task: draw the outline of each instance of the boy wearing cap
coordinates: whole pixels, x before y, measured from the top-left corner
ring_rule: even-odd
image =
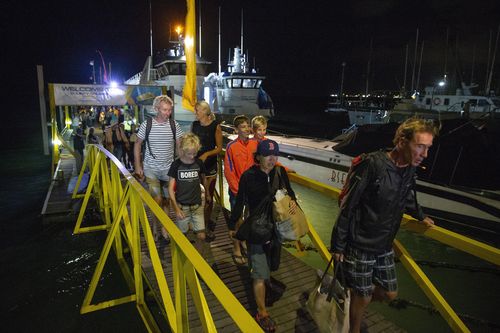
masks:
[[[234,232],[236,223],[240,218],[242,214],[244,204],[248,205],[250,214],[258,207],[262,200],[269,197],[271,189],[271,185],[276,174],[277,170],[281,166],[276,166],[279,154],[279,148],[278,143],[272,140],[266,139],[258,143],[255,155],[255,164],[243,173],[240,180],[235,204],[232,210],[231,217],[228,224],[229,229]],[[270,281],[270,273],[271,271],[270,262],[275,262],[279,263],[279,248],[281,245],[277,243],[276,236],[273,234],[270,241],[264,244],[252,244],[251,240],[247,240],[249,253],[249,266],[253,283],[253,289],[258,311],[255,317],[256,320],[265,331],[271,332],[275,331],[275,323],[270,317],[265,305],[266,285],[266,281]],[[296,205],[296,199],[294,191],[292,189],[286,172],[280,172],[281,183],[282,183],[293,200],[290,206],[290,214],[295,213]],[[278,246],[278,250],[276,253],[270,251],[274,245]],[[275,265],[272,269],[278,269]]]

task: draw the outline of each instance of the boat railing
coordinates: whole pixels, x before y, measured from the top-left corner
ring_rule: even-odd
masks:
[[[134,302],[148,330],[159,332],[159,327],[147,305],[144,292],[144,286],[149,283],[144,277],[142,270],[143,257],[142,251],[146,250],[151,262],[161,298],[159,302],[164,308],[164,314],[173,332],[187,331],[189,326],[188,305],[188,289],[205,332],[216,332],[216,327],[200,282],[201,278],[242,332],[263,332],[258,324],[231,292],[175,224],[144,188],[122,164],[119,160],[103,147],[99,145],[87,145],[86,156],[73,193],[73,198],[83,198],[73,234],[103,230],[108,232],[107,237],[80,311],[82,314],[111,307],[117,305]],[[128,296],[92,304],[93,298],[101,278],[104,266],[112,247],[131,291]],[[152,218],[157,220],[170,236],[171,244],[173,286],[169,288],[150,225],[147,210]],[[95,199],[103,217],[103,224],[95,226],[82,226],[83,218],[91,197]],[[84,172],[88,168],[90,175],[85,194],[77,194]],[[126,257],[130,252],[131,269]]]
[[[285,134],[278,131],[270,130],[267,131],[270,136],[280,136],[284,138],[291,138],[304,139],[319,142],[328,142],[328,146],[332,146],[333,148],[335,142],[327,139],[320,139],[313,137],[306,136],[300,135],[295,135]],[[304,143],[300,143],[294,142],[295,143],[287,142],[286,145],[289,146],[299,148],[309,149],[320,152],[324,152],[324,149],[318,148],[314,146],[308,145]],[[226,124],[222,126],[224,131],[229,134],[234,131],[234,127]],[[283,145],[286,144],[282,142],[279,144]],[[330,151],[334,151],[333,149]]]

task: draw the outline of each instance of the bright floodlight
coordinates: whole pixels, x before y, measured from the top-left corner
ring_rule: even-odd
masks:
[[[441,87],[442,87],[446,84],[445,81],[441,81],[437,84]]]
[[[115,81],[111,81],[110,84],[111,87],[114,88],[118,87],[118,83]]]
[[[177,26],[175,29],[176,33],[179,34],[181,33],[183,29],[182,26]]]
[[[190,36],[186,36],[185,41],[185,47],[188,48],[192,48],[194,45],[194,39]]]

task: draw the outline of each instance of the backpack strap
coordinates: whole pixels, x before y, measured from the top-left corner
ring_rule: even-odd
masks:
[[[174,119],[171,118],[173,117],[169,117],[169,121],[171,129],[173,135],[174,151],[174,159],[176,155],[176,125]]]
[[[274,196],[281,185],[282,184],[281,179],[281,166],[275,166],[275,172],[272,185],[270,186],[269,187],[269,192]]]
[[[149,151],[151,155],[155,160],[156,158],[156,157],[153,153],[150,146],[149,141],[149,135],[151,131],[152,127],[152,117],[148,117],[146,120],[146,127],[145,140]]]

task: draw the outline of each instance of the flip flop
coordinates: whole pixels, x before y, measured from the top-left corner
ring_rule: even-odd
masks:
[[[247,262],[246,260],[243,256],[239,255],[232,254],[232,259],[234,263],[238,266],[243,266],[247,264]]]

